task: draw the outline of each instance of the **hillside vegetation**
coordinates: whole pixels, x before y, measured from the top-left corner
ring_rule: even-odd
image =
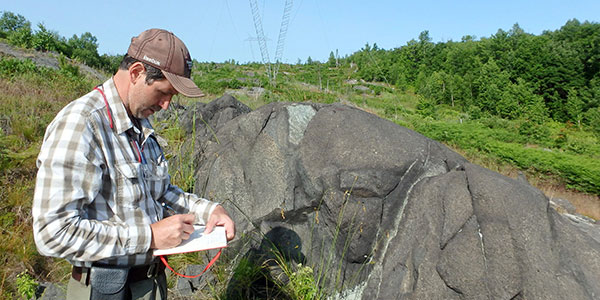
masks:
[[[399,48],[387,50],[369,44],[348,57],[336,57],[332,52],[327,63],[310,59],[296,64],[282,64],[277,79],[268,78],[264,66],[256,63],[239,64],[232,60],[224,63],[196,62],[193,74],[194,80],[208,95],[199,101],[210,101],[228,92],[252,108],[276,101],[342,103],[358,107],[444,143],[474,162],[512,177],[522,171],[532,184],[543,190],[550,197],[563,197],[574,203],[579,213],[600,220],[600,24],[572,20],[559,29],[536,36],[526,33],[516,25],[508,31],[500,30],[489,38],[464,37],[460,42],[433,43],[425,30],[418,38]],[[90,32],[67,39],[41,25],[34,31],[24,17],[5,11],[0,19],[0,42],[37,50],[60,59],[59,70],[36,65],[31,61],[0,55],[0,135],[0,258],[5,263],[1,271],[0,299],[29,298],[35,291],[36,282],[67,282],[69,266],[67,262],[39,256],[33,242],[30,211],[36,170],[35,163],[45,128],[59,110],[70,101],[84,94],[99,83],[80,74],[74,62],[83,62],[108,74],[115,70],[120,56],[98,55],[96,38]],[[174,164],[173,181],[187,190],[193,190],[192,152],[179,124],[155,124],[157,129],[169,142],[169,156]],[[173,102],[187,104],[198,100],[176,97]],[[175,266],[189,263],[189,257],[174,261]]]

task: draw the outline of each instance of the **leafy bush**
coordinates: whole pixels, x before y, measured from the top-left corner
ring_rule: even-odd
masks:
[[[521,121],[519,128],[519,134],[524,137],[526,137],[529,142],[536,143],[549,144],[550,133],[547,127],[541,124],[538,124],[534,122],[528,121]]]
[[[41,23],[38,26],[38,31],[33,35],[32,40],[32,47],[39,51],[57,51],[59,48],[58,43],[59,45],[59,38],[57,33],[50,31]]]
[[[559,153],[530,148],[526,148],[519,144],[494,142],[489,145],[490,152],[504,160],[513,163],[521,168],[526,169],[533,168],[540,172],[549,172],[555,174],[559,174],[566,179],[567,187],[586,192],[596,194],[600,194],[600,161],[581,156],[563,153]]]
[[[421,97],[418,102],[416,108],[418,113],[423,116],[426,117],[433,117],[436,111],[436,105],[433,100],[428,99],[423,97]]]
[[[0,77],[8,78],[16,76],[20,74],[28,74],[33,72],[37,72],[38,70],[37,66],[29,59],[24,60],[20,60],[15,58],[2,58],[0,61]]]
[[[585,114],[585,120],[588,125],[591,129],[594,134],[599,138],[600,138],[600,107],[596,107],[596,108],[589,109]]]
[[[289,283],[285,286],[285,290],[290,294],[293,299],[304,300],[311,300],[324,298],[319,289],[314,277],[314,272],[312,268],[308,266],[303,266],[302,264],[298,264],[295,271],[289,274]]]
[[[21,272],[17,277],[16,283],[18,292],[26,299],[32,299],[35,294],[36,289],[38,285],[34,279],[28,273],[24,272]]]
[[[433,139],[455,145],[464,150],[474,150],[510,163],[524,170],[534,170],[542,174],[555,174],[564,179],[568,187],[590,193],[600,193],[600,162],[598,158],[600,150],[597,150],[594,142],[565,142],[561,148],[564,152],[524,147],[528,143],[545,145],[544,143],[554,144],[555,142],[548,139],[550,129],[543,130],[541,135],[536,131],[541,129],[535,123],[533,128],[527,127],[529,131],[524,131],[519,126],[519,132],[515,133],[510,126],[503,127],[496,124],[503,122],[496,119],[491,128],[475,122],[467,122],[463,124],[450,124],[442,122],[415,122],[415,130]]]

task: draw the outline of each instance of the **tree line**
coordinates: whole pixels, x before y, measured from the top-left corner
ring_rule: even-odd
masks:
[[[9,43],[18,47],[38,50],[39,51],[49,51],[56,52],[67,57],[81,62],[87,65],[113,74],[117,69],[123,55],[99,55],[98,50],[98,42],[96,37],[88,32],[83,33],[79,36],[75,35],[68,39],[59,35],[56,31],[49,30],[42,22],[37,25],[37,29],[33,30],[30,22],[24,16],[3,10],[0,20],[0,38],[4,39]]]
[[[473,36],[466,35],[458,42],[452,41],[433,43],[427,31],[422,31],[417,40],[413,39],[403,46],[389,50],[381,49],[375,44],[366,44],[364,48],[340,60],[344,65],[356,64],[357,76],[366,81],[386,82],[402,89],[411,89],[423,97],[422,106],[444,104],[458,108],[474,117],[487,114],[509,119],[520,119],[540,124],[550,119],[560,122],[570,122],[579,126],[587,125],[600,134],[600,24],[586,21],[582,23],[573,18],[558,30],[544,32],[537,36],[526,32],[516,24],[508,31],[500,29],[491,37],[478,39]],[[331,56],[328,64],[334,65]]]
[[[422,31],[417,39],[412,39],[403,46],[388,50],[367,43],[361,50],[340,59],[332,51],[325,65],[331,68],[343,68],[357,71],[351,76],[366,81],[384,82],[405,90],[412,90],[422,97],[418,108],[426,112],[429,108],[444,104],[465,112],[472,118],[478,118],[487,114],[513,120],[522,120],[535,124],[542,124],[548,120],[585,126],[600,134],[600,24],[573,19],[557,30],[535,35],[527,33],[516,24],[508,31],[500,29],[492,37],[478,39],[467,34],[460,41],[432,42],[428,31]],[[66,38],[40,24],[33,30],[29,21],[20,15],[5,11],[0,18],[0,37],[16,46],[44,51],[53,51],[91,66],[111,73],[115,72],[122,57],[118,55],[99,55],[97,38],[88,32]],[[307,65],[323,65],[309,57]]]

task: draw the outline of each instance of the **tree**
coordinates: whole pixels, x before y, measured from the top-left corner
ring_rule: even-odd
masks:
[[[336,67],[336,59],[333,51],[331,51],[328,59],[327,64],[330,67]]]
[[[600,107],[596,107],[589,110],[585,113],[585,121],[587,125],[591,127],[592,132],[600,139]]]
[[[33,44],[33,35],[30,27],[26,26],[28,27],[22,27],[13,32],[11,32],[8,36],[8,40],[10,44],[20,47],[25,48],[31,48]]]
[[[112,55],[104,54],[100,57],[102,68],[104,70],[112,74],[114,74],[117,70],[123,57],[123,55]]]
[[[3,11],[2,16],[0,19],[0,30],[6,33],[15,32],[23,28],[30,28],[31,26],[30,22],[23,16],[19,14],[15,14],[7,11]]]
[[[567,98],[566,105],[566,109],[569,120],[574,122],[581,128],[581,123],[583,119],[583,108],[584,104],[580,97],[575,89],[571,89]]]
[[[36,50],[41,51],[54,51],[58,50],[58,43],[59,39],[57,33],[49,30],[42,24],[44,23],[38,23],[38,31],[33,35],[32,40],[32,45]]]
[[[97,38],[90,33],[86,32],[79,37],[75,35],[69,39],[67,43],[72,50],[72,57],[80,60],[90,66],[97,67],[101,67],[101,60],[97,50],[98,45]]]
[[[509,83],[507,87],[503,90],[502,96],[496,106],[496,113],[501,117],[511,119],[523,118],[540,125],[545,119],[547,111],[543,104],[543,98],[538,95],[535,95],[532,90],[525,81],[519,78],[516,83]]]
[[[497,105],[501,100],[503,91],[508,85],[510,83],[507,72],[501,71],[499,67],[493,59],[491,59],[481,67],[479,77],[474,81],[478,93],[476,101],[478,106],[483,110],[492,113],[497,113]]]

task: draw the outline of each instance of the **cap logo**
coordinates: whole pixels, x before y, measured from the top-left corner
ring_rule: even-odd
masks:
[[[146,56],[145,54],[143,58],[143,59],[154,64],[155,64],[159,66],[161,65],[160,61],[157,60]]]
[[[189,69],[191,70],[193,65],[193,61],[189,60],[187,60],[186,63]]]

